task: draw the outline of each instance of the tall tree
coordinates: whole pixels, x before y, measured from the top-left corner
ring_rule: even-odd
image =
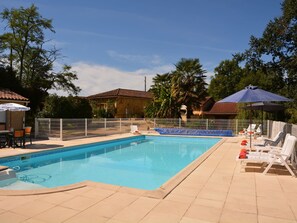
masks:
[[[266,90],[286,96],[295,100],[295,102],[287,104],[290,109],[287,109],[289,121],[294,122],[297,120],[297,60],[297,0],[284,0],[282,4],[282,15],[271,20],[266,27],[261,37],[257,38],[255,36],[251,36],[249,44],[251,46],[245,52],[234,55],[232,62],[237,60],[241,63],[233,65],[232,64],[223,62],[215,69],[215,75],[211,81],[209,89],[209,93],[217,99],[223,98],[233,93],[232,90],[236,91],[242,89],[249,84],[256,85]]]
[[[46,95],[49,89],[62,89],[70,92],[76,94],[81,90],[71,82],[78,78],[75,73],[71,71],[71,66],[65,65],[62,71],[58,72],[53,71],[54,62],[59,58],[59,50],[54,48],[46,50],[44,46],[47,41],[45,38],[45,31],[55,32],[52,25],[52,20],[44,18],[39,14],[37,7],[33,4],[28,8],[21,7],[17,9],[4,9],[1,15],[2,19],[7,22],[5,29],[7,32],[0,36],[0,46],[2,63],[8,62],[9,69],[16,71],[16,76],[24,88],[37,88]]]
[[[228,96],[236,92],[240,81],[243,76],[243,70],[239,65],[240,60],[239,62],[236,58],[231,59],[233,60],[225,60],[220,63],[218,67],[215,68],[215,74],[212,78],[209,85],[208,90],[209,95],[211,95],[215,100],[219,100]]]
[[[266,89],[282,94],[291,98],[295,99],[295,103],[291,103],[290,107],[297,110],[296,100],[297,102],[297,0],[285,0],[282,4],[282,15],[270,21],[264,31],[262,37],[258,38],[252,36],[250,42],[250,48],[245,53],[247,64],[248,67],[257,64],[255,67],[258,71],[260,69],[265,70],[266,78],[271,81],[271,86],[266,85]],[[290,115],[292,119],[297,120],[296,112],[290,112],[293,109],[289,109]]]
[[[91,105],[90,105],[88,100],[84,98],[70,96],[66,97],[60,96],[54,94],[49,96],[48,96],[45,101],[44,109],[39,114],[40,117],[55,118],[91,118],[92,116],[92,110]]]
[[[48,19],[43,18],[38,12],[36,5],[31,5],[31,7],[27,8],[20,7],[19,9],[6,9],[1,13],[2,19],[7,21],[7,28],[11,31],[2,35],[2,40],[5,44],[5,45],[9,50],[9,58],[11,68],[14,62],[16,62],[19,68],[18,77],[21,82],[23,80],[24,62],[26,54],[31,51],[31,46],[36,46],[38,47],[44,43],[44,30],[49,30],[54,32],[52,25],[52,21]]]
[[[77,77],[76,73],[72,71],[70,66],[65,65],[59,70],[54,68],[54,64],[60,56],[59,50],[53,47],[49,49],[45,35],[46,31],[55,32],[52,24],[52,20],[44,18],[38,11],[38,8],[33,4],[27,8],[22,7],[9,9],[4,9],[0,16],[5,23],[0,23],[5,25],[5,32],[0,37],[0,65],[11,72],[5,72],[10,74],[12,79],[18,80],[20,86],[19,90],[15,88],[12,82],[6,82],[5,87],[13,90],[29,98],[32,115],[42,109],[44,100],[48,95],[49,90],[53,89],[66,91],[71,94],[77,95],[80,90],[73,82]]]

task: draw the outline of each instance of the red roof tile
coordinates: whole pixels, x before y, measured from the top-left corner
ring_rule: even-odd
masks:
[[[226,114],[237,114],[238,110],[237,107],[237,103],[215,103],[212,108],[209,112],[205,112],[205,114],[223,114],[221,115]]]
[[[89,99],[107,98],[115,98],[120,96],[127,97],[134,97],[151,99],[152,98],[152,94],[149,92],[142,91],[136,90],[122,89],[118,88],[120,89],[116,89],[109,91],[93,95],[86,97]]]
[[[28,99],[14,92],[7,89],[0,89],[0,100],[12,100],[25,101],[29,101]]]

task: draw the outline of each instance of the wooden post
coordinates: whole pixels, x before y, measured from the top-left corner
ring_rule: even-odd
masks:
[[[38,133],[39,134],[38,130],[39,132],[38,123],[38,118],[35,118],[35,131],[34,135],[36,139],[37,137]]]
[[[121,117],[119,121],[120,121],[120,132],[122,132],[122,128],[121,119]]]
[[[89,135],[88,134],[88,125],[87,118],[85,118],[85,136]]]

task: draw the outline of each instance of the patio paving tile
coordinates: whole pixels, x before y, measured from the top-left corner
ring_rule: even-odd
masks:
[[[127,195],[120,194],[118,193],[112,196],[115,196],[111,199],[110,197],[90,207],[82,212],[81,213],[82,215],[86,214],[92,216],[102,217],[107,218],[111,218],[117,214],[125,208],[130,204],[138,198],[134,196],[126,194]],[[123,198],[122,202],[121,198]]]
[[[201,186],[201,189],[208,180],[209,178],[209,176],[205,177],[207,176],[201,176],[197,174],[195,174],[195,170],[192,174],[193,175],[188,176],[179,186],[181,187],[194,188],[200,188]]]
[[[258,223],[257,216],[256,214],[247,213],[232,211],[234,210],[224,210],[220,218],[220,223],[254,223]]]
[[[125,222],[137,222],[144,218],[160,201],[159,199],[145,198],[139,198],[134,202],[114,216],[112,219]]]
[[[74,216],[63,222],[64,223],[95,223],[104,223],[108,221],[110,219],[108,218],[103,217],[87,214],[89,213],[81,213],[79,214]]]
[[[225,202],[224,209],[228,210],[254,214],[257,214],[257,205],[256,198],[252,196],[243,195],[237,194],[229,194]]]
[[[203,206],[216,208],[220,209],[223,208],[224,204],[224,201],[213,200],[200,198],[196,198],[193,203],[193,205],[199,205]]]
[[[6,211],[7,210],[1,209],[0,210],[0,214]]]
[[[25,221],[21,223],[47,223],[45,222],[37,219],[31,218],[29,219],[28,219]]]
[[[185,212],[186,212],[190,205],[191,204],[187,204],[178,202],[162,200],[152,211],[152,212],[164,214],[169,214],[174,213],[174,214],[179,216],[183,216]]]
[[[0,203],[0,209],[9,210],[13,209],[17,207],[26,205],[26,203],[28,203],[32,201],[32,199],[36,199],[35,197],[29,196],[6,196]]]
[[[98,200],[99,201],[111,196],[112,195],[117,192],[114,192],[116,191],[102,189],[94,188],[92,189],[87,191],[80,194],[82,196]]]
[[[264,197],[257,197],[258,210],[259,214],[259,215],[268,216],[279,218],[287,219],[291,220],[295,220],[295,217],[290,207],[287,202],[277,199],[270,198]]]
[[[79,211],[63,207],[57,206],[43,212],[42,213],[35,216],[34,215],[34,219],[35,219],[50,223],[62,222],[75,215],[79,213]]]
[[[53,193],[45,195],[41,195],[39,199],[38,200],[47,202],[53,204],[59,204],[71,199],[75,197],[77,195],[71,194],[70,194],[63,192],[59,192],[61,193]]]
[[[195,197],[198,195],[203,186],[204,185],[197,185],[197,187],[190,187],[192,188],[184,187],[179,187],[172,191],[171,193],[175,195],[180,195],[192,197],[194,198]]]
[[[293,192],[297,193],[296,180],[296,178],[294,177],[277,177],[278,180],[283,190],[283,191],[288,192]]]
[[[138,223],[179,223],[181,219],[181,216],[176,215],[171,213],[170,214],[166,214],[157,212],[150,212],[147,216]]]
[[[116,193],[108,197],[104,200],[104,202],[114,204],[121,204],[126,206],[133,202],[134,201],[139,197],[131,194],[123,193],[117,192],[119,193]]]
[[[29,202],[24,205],[19,206],[11,210],[13,212],[22,215],[31,217],[41,213],[49,209],[54,207],[55,205],[45,202],[43,202],[38,200],[34,200],[30,202]]]
[[[1,213],[0,216],[0,221],[4,223],[17,223],[25,221],[25,220],[29,218],[28,217],[8,211]]]
[[[115,219],[110,219],[105,223],[128,223],[126,222]],[[130,222],[129,221],[129,223],[130,223]]]
[[[259,215],[258,218],[258,223],[297,223],[297,221],[293,220],[285,219],[277,218],[266,216]]]
[[[81,211],[88,208],[89,207],[97,203],[98,201],[95,199],[93,199],[81,196],[77,196],[73,198],[69,200],[68,200],[65,202],[60,204],[60,206],[61,206],[77,210]]]
[[[187,217],[183,217],[180,222],[181,223],[212,223],[214,222],[203,220],[195,219]]]
[[[194,196],[187,196],[180,194],[179,194],[172,193],[168,195],[165,199],[167,201],[181,202],[182,203],[191,204],[195,198]]]
[[[209,207],[201,205],[191,205],[189,209],[187,211],[184,216],[187,217],[198,220],[203,221],[213,222],[217,222],[219,221],[222,209],[221,208]]]
[[[223,192],[219,190],[213,189],[204,188],[198,195],[198,198],[200,198],[214,200],[223,201],[225,200],[227,196],[227,192]]]
[[[230,182],[229,184],[220,183],[222,182],[218,180],[212,181],[210,179],[201,191],[210,190],[215,191],[220,193],[224,193],[227,194],[229,190],[230,186]]]

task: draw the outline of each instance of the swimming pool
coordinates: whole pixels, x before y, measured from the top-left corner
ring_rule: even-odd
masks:
[[[119,140],[115,140],[66,148],[50,151],[0,159],[0,165],[8,166],[16,171],[17,178],[22,181],[40,185],[44,187],[50,188],[67,185],[87,180],[128,187],[149,190],[153,190],[159,187],[221,140],[221,138],[172,137],[158,136],[137,136]]]

